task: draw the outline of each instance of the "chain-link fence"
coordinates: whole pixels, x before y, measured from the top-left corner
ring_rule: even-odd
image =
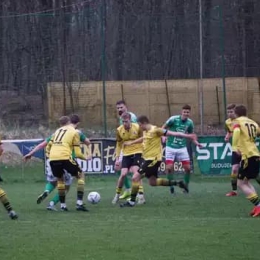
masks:
[[[0,41],[1,117],[3,122],[29,127],[52,121],[61,115],[73,112],[80,113],[89,126],[103,128],[106,133],[108,128],[115,127],[116,119],[113,97],[126,99],[131,109],[138,114],[146,113],[160,125],[155,114],[159,111],[165,119],[171,114],[179,113],[182,103],[191,103],[196,124],[200,126],[200,131],[205,132],[209,129],[224,122],[226,102],[245,102],[244,95],[239,96],[240,91],[260,94],[257,79],[259,72],[260,36],[259,1],[207,1],[203,0],[191,1],[118,1],[106,0],[84,1],[53,1],[44,6],[40,0],[34,9],[22,4],[10,6],[6,0],[1,5]],[[256,77],[253,84],[249,85],[245,82],[236,89],[236,82],[227,84],[226,77]],[[245,101],[252,107],[251,114],[257,114],[254,110],[258,105],[253,105],[250,98]],[[155,99],[143,94],[155,92],[158,97]],[[184,79],[178,82],[168,83],[171,79]],[[199,79],[187,85],[188,79]],[[48,88],[54,89],[58,84],[60,88],[48,92]],[[96,112],[95,117],[91,117],[92,111]],[[215,113],[208,112],[212,107]],[[216,81],[208,80],[217,77]],[[146,81],[146,87],[141,83]],[[192,95],[192,100],[186,98]]]

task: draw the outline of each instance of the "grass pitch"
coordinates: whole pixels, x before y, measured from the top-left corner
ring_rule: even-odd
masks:
[[[177,193],[174,197],[170,195],[168,188],[160,187],[156,188],[150,187],[145,183],[146,205],[138,206],[131,208],[121,208],[111,205],[115,190],[116,177],[88,177],[86,185],[86,194],[90,191],[98,191],[101,195],[102,201],[97,205],[88,205],[90,213],[76,212],[75,207],[76,189],[74,184],[67,198],[67,204],[70,212],[50,212],[46,210],[47,203],[52,194],[40,205],[36,205],[36,198],[43,189],[45,184],[42,165],[33,167],[19,168],[1,168],[5,182],[0,186],[5,189],[12,204],[19,215],[19,221],[13,221],[8,218],[3,208],[0,208],[1,242],[0,244],[1,260],[47,260],[51,259],[92,260],[166,260],[170,259],[183,260],[220,260],[224,259],[249,260],[259,260],[260,219],[249,218],[248,213],[252,207],[242,194],[237,197],[228,198],[224,196],[230,187],[228,177],[214,178],[203,178],[199,176],[194,176],[190,185],[191,191],[189,195],[184,195],[176,188]]]

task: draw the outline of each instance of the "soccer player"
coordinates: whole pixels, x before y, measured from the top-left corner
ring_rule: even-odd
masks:
[[[34,149],[24,156],[25,161],[26,161],[32,157],[32,155],[38,151],[47,147],[46,152],[47,161],[46,166],[46,179],[47,183],[46,183],[44,192],[38,196],[37,200],[37,204],[39,204],[56,188],[57,184],[57,178],[53,176],[53,174],[50,167],[48,158],[49,156],[49,151],[48,146],[47,146],[50,141],[52,137],[51,135],[50,137],[46,138],[43,142],[37,145]],[[68,122],[72,123],[77,129],[79,123],[78,121],[78,117],[73,115],[70,118],[66,116],[61,117],[60,120],[60,126],[65,126]],[[73,180],[73,178],[70,173],[66,172],[65,171],[64,176],[64,177],[66,192],[66,194],[69,190]],[[59,202],[59,194],[57,193],[50,201],[48,207],[47,205],[47,210],[51,210],[56,211],[55,205]],[[89,145],[90,141],[82,132],[78,130],[78,131],[80,135],[80,142]],[[75,155],[73,151],[72,156],[72,158],[75,159]]]
[[[74,128],[77,127],[73,124],[69,123],[68,124],[56,130],[49,143],[51,146],[50,152],[49,154],[50,164],[53,174],[57,179],[57,186],[59,195],[59,199],[61,204],[61,211],[68,211],[66,204],[66,193],[65,184],[63,176],[65,171],[69,172],[73,177],[78,177],[77,194],[77,198],[76,209],[79,211],[88,211],[83,204],[84,189],[85,183],[85,177],[82,171],[75,160],[72,157],[73,149],[75,153],[75,157],[80,159],[87,160],[81,151],[80,146],[80,137],[78,131]],[[74,115],[75,120],[78,122],[80,121],[78,116]]]
[[[137,123],[137,118],[135,114],[131,112],[128,111],[127,106],[125,101],[121,100],[116,102],[116,107],[119,118],[119,124],[120,126],[123,125],[123,121],[121,117],[122,114],[126,112],[128,112],[131,116],[131,122],[133,123]],[[125,190],[123,194],[118,198],[120,199],[125,199],[129,197],[131,193],[131,182],[127,176],[125,176],[124,181]],[[114,167],[118,175],[120,176],[121,170],[121,164],[123,156],[123,155],[121,152],[119,159],[119,163],[115,164],[115,167]],[[141,181],[139,188],[139,193],[142,201],[144,191],[143,188],[142,182]]]
[[[124,143],[125,146],[128,146],[142,142],[143,146],[143,152],[142,157],[139,163],[139,170],[133,175],[132,180],[131,199],[125,203],[120,205],[122,207],[127,206],[131,207],[135,205],[136,197],[138,191],[139,181],[144,177],[148,177],[150,186],[178,186],[188,192],[188,188],[183,181],[176,181],[162,178],[158,178],[158,169],[161,163],[162,159],[162,151],[161,136],[173,136],[187,138],[196,139],[196,134],[187,134],[179,132],[173,132],[150,124],[149,119],[145,116],[138,117],[138,122],[140,126],[143,131],[143,137],[140,138],[133,141],[129,141]]]
[[[138,139],[138,138],[142,137],[142,131],[140,127],[137,123],[131,123],[131,114],[125,111],[121,116],[122,122],[124,124],[117,128],[116,141],[116,164],[114,165],[118,165],[121,151],[123,155],[121,166],[121,173],[117,183],[116,194],[111,204],[115,204],[118,202],[122,189],[123,184],[125,178],[131,169],[133,174],[137,174],[139,167],[138,162],[141,158],[143,148],[142,147],[142,143],[133,144],[129,146],[123,146],[123,143],[127,141],[134,140]],[[139,193],[138,204],[144,204],[145,202],[144,195]]]
[[[169,180],[173,180],[174,163],[176,160],[181,162],[183,167],[185,171],[184,180],[185,183],[188,187],[190,180],[190,174],[191,170],[190,157],[188,152],[185,138],[181,137],[174,135],[176,136],[169,136],[166,142],[165,157],[166,169],[166,173]],[[191,107],[188,105],[183,105],[181,115],[176,115],[169,118],[162,127],[164,129],[168,129],[175,132],[186,133],[190,133],[190,134],[194,132],[194,126],[193,122],[190,118]],[[173,194],[174,192],[174,188],[175,187],[171,186],[169,191]],[[197,140],[193,140],[194,144],[201,147]],[[165,138],[163,138],[163,142],[165,142]]]
[[[236,117],[235,123],[233,127],[233,134],[232,143],[233,151],[237,153],[242,158],[238,175],[237,184],[238,186],[246,196],[249,201],[254,205],[254,207],[250,214],[251,216],[256,217],[260,216],[260,200],[258,195],[254,187],[250,182],[251,179],[256,179],[259,173],[259,165],[260,167],[259,158],[260,154],[255,142],[257,135],[260,131],[258,124],[252,120],[247,117],[247,110],[245,106],[241,105],[237,105],[234,110]]]
[[[18,217],[18,216],[14,210],[13,210],[8,198],[7,197],[7,196],[4,190],[0,188],[0,200],[4,207],[8,213],[9,217],[12,219],[17,219]],[[0,156],[2,155],[3,151],[2,143],[0,139]]]
[[[241,156],[237,153],[233,151],[233,146],[232,149],[232,156],[231,163],[232,165],[231,182],[232,191],[227,193],[226,196],[230,197],[233,196],[237,196],[237,177],[241,159]],[[231,104],[227,106],[227,114],[228,118],[225,122],[226,133],[225,137],[225,141],[228,142],[232,136],[233,129],[233,125],[235,120],[235,114],[234,110],[236,105],[235,104]]]

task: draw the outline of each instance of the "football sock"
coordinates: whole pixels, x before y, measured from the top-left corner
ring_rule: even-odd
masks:
[[[167,179],[170,181],[174,180],[174,174],[172,172],[167,174]]]
[[[143,185],[139,185],[138,194],[144,194],[144,189]]]
[[[48,191],[46,192],[51,193],[55,188],[56,187],[52,184],[48,182],[49,183],[46,183],[45,187],[45,191]]]
[[[175,186],[179,183],[177,181],[165,179],[163,178],[157,178],[156,181],[156,186]]]
[[[79,204],[82,203],[78,201],[83,201],[84,191],[85,182],[83,178],[85,177],[78,179],[77,188],[77,200],[78,202],[77,203]]]
[[[237,174],[234,174],[232,171],[231,178],[231,182],[232,190],[236,192],[237,190]]]
[[[185,172],[184,179],[185,184],[188,185],[190,181],[190,172]]]
[[[247,198],[250,202],[256,206],[260,205],[260,201],[258,195],[255,193],[252,194],[247,197]]]
[[[116,190],[116,194],[121,194],[122,190],[122,187],[117,187]]]
[[[58,193],[50,200],[54,203],[52,204],[55,205],[59,202],[59,194]]]
[[[124,185],[126,189],[130,189],[131,187],[131,182],[128,177],[129,176],[125,176],[124,183]]]
[[[132,183],[131,196],[130,200],[133,202],[137,201],[136,200],[136,197],[138,192],[139,186],[139,182],[135,182],[133,181]]]
[[[12,208],[6,194],[4,190],[0,189],[0,200],[3,205],[8,212],[12,211]]]
[[[59,200],[61,204],[64,204],[65,202],[65,192],[66,194],[65,189],[65,185],[64,181],[58,181],[57,187],[59,196]]]

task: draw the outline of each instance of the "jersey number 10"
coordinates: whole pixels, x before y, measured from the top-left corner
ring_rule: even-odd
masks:
[[[257,129],[255,125],[254,124],[250,124],[246,123],[245,125],[247,128],[248,133],[249,137],[255,139],[257,135]]]

